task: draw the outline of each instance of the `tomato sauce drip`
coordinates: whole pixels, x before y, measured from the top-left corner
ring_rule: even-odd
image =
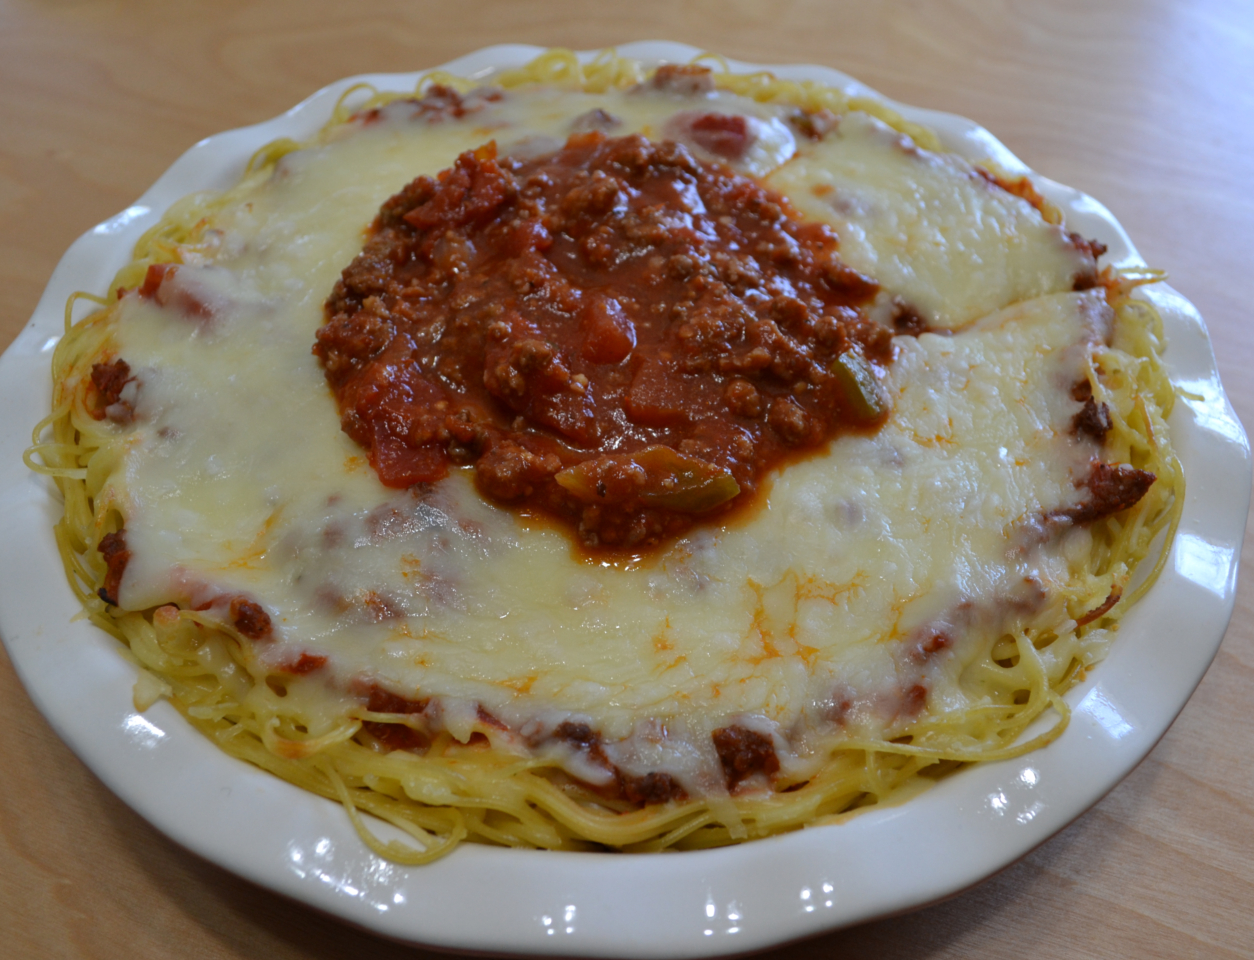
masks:
[[[838,259],[836,238],[825,225],[798,222],[785,199],[725,167],[696,160],[679,144],[592,133],[576,134],[558,152],[526,161],[496,157],[494,144],[463,155],[437,178],[419,177],[383,205],[362,252],[344,271],[330,298],[314,349],[337,396],[344,430],[365,448],[382,482],[396,488],[441,479],[452,464],[473,464],[479,490],[495,501],[547,515],[571,526],[584,546],[633,547],[658,543],[725,512],[754,493],[769,470],[847,430],[876,428],[888,414],[879,378],[892,356],[891,335],[862,312],[878,287]]]

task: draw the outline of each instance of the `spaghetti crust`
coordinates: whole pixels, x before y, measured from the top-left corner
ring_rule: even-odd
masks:
[[[382,856],[411,865],[435,860],[464,840],[516,847],[642,851],[709,847],[835,821],[868,806],[901,800],[963,764],[1013,757],[1040,748],[1060,735],[1070,714],[1062,695],[1102,658],[1124,612],[1152,585],[1166,557],[1183,502],[1184,476],[1169,443],[1166,420],[1175,397],[1161,358],[1164,344],[1161,321],[1151,304],[1133,297],[1134,287],[1159,275],[1102,274],[1103,291],[1115,317],[1113,338],[1092,350],[1088,380],[1094,407],[1107,411],[1104,456],[1158,478],[1134,506],[1090,524],[1083,575],[1071,579],[1064,600],[1067,617],[1047,629],[1027,627],[1003,635],[963,680],[983,691],[978,706],[959,715],[921,713],[886,739],[848,737],[828,746],[816,773],[795,783],[777,780],[772,791],[679,798],[644,806],[572,778],[553,758],[489,748],[440,732],[420,750],[388,749],[380,730],[411,730],[414,717],[401,702],[358,701],[330,722],[314,722],[287,689],[301,682],[263,660],[240,622],[169,604],[137,612],[110,603],[106,539],[124,530],[126,518],[107,481],[126,453],[126,435],[102,410],[102,389],[92,369],[117,359],[114,325],[123,291],[140,288],[154,265],[195,263],[212,256],[214,216],[274,176],[283,157],[305,145],[283,140],[258,150],[240,184],[221,195],[195,195],[179,202],[140,241],[106,297],[78,293],[67,306],[65,333],[53,355],[53,410],[37,427],[26,460],[31,469],[54,478],[65,504],[54,534],[72,587],[91,621],[124,644],[143,668],[135,696],[140,710],[166,696],[195,727],[226,751],[314,793],[342,803],[363,841]],[[927,149],[941,149],[934,133],[903,120],[876,100],[852,99],[832,88],[722,70],[713,72],[715,86],[764,103],[783,103],[839,116],[854,110],[872,115]],[[643,66],[608,52],[584,65],[569,51],[552,51],[493,80],[507,90],[542,85],[587,92],[629,88],[647,78]],[[333,141],[353,117],[411,95],[354,88],[345,94],[313,145]],[[361,815],[382,819],[413,837],[413,844],[381,840]],[[418,93],[436,84],[467,92],[468,81],[435,72],[419,81]],[[99,309],[75,324],[70,319],[77,299],[90,300]]]

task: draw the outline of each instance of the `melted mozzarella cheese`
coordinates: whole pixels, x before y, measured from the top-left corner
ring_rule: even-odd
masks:
[[[722,90],[694,96],[683,96],[647,87],[596,94],[557,89],[539,88],[510,91],[501,101],[477,100],[477,109],[461,122],[437,121],[433,125],[422,124],[423,136],[448,146],[443,137],[469,133],[475,147],[488,139],[495,139],[502,153],[527,158],[560,149],[572,132],[596,130],[615,137],[639,133],[653,140],[677,139],[705,160],[730,164],[740,172],[762,177],[792,158],[797,142],[785,119],[790,109],[758,102]],[[745,118],[748,131],[747,148],[741,156],[730,157],[708,152],[682,121],[705,113]],[[382,118],[396,129],[420,114],[412,101],[396,101],[382,109]],[[436,170],[448,165],[456,154],[450,154]],[[355,136],[352,127],[343,132]]]
[[[361,450],[341,432],[334,398],[310,349],[326,297],[381,202],[418,173],[434,173],[494,129],[545,136],[595,104],[646,128],[677,108],[672,97],[535,94],[510,98],[463,121],[426,124],[395,115],[285,157],[269,182],[216,215],[217,251],[205,264],[181,267],[174,280],[210,310],[206,318],[130,296],[120,305],[115,344],[139,380],[137,415],[108,491],[124,512],[131,559],[120,586],[120,605],[135,610],[175,601],[224,614],[231,596],[247,594],[270,611],[276,636],[257,653],[278,665],[308,652],[325,656],[338,690],[363,677],[406,695],[436,698],[446,727],[462,741],[471,735],[480,703],[517,732],[579,718],[603,733],[611,760],[628,773],[670,772],[694,794],[724,789],[709,732],[731,721],[802,742],[807,733],[887,735],[909,717],[909,690],[923,685],[932,711],[963,710],[981,695],[964,684],[963,670],[1010,628],[1067,619],[1056,589],[1074,575],[1059,545],[1014,536],[1048,511],[1072,503],[1096,446],[1069,430],[1079,405],[1069,396],[1109,318],[1098,293],[1060,293],[1028,300],[969,325],[961,334],[900,338],[886,384],[894,411],[881,431],[838,439],[826,450],[775,475],[759,509],[722,527],[703,527],[646,561],[625,566],[583,562],[563,532],[484,501],[463,471],[420,493],[382,487]],[[800,207],[826,173],[794,163],[785,181]],[[942,634],[954,642],[937,656],[920,655],[921,638]],[[776,738],[785,770],[811,763]],[[594,780],[606,771],[584,770],[572,752],[571,771]]]
[[[806,144],[797,155],[768,178],[768,184],[789,196],[802,214],[831,224],[839,236],[841,257],[917,310],[935,327],[957,329],[998,308],[1040,295],[1070,290],[1077,275],[1090,266],[1062,228],[1045,222],[1032,206],[982,177],[971,164],[956,155],[927,152],[905,136],[866,114],[852,112],[841,118],[838,128],[819,142]]]

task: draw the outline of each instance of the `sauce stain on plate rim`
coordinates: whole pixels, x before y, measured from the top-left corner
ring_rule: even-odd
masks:
[[[80,620],[49,531],[58,511],[49,485],[20,462],[30,428],[47,410],[47,357],[60,332],[65,301],[73,291],[103,289],[140,234],[175,200],[194,189],[230,186],[257,147],[279,137],[307,138],[320,126],[343,91],[363,80],[386,89],[411,89],[421,73],[350,78],[331,85],[270,122],[212,137],[188,151],[135,205],[78,239],[57,267],[31,321],[0,362],[0,396],[12,425],[0,435],[0,531],[28,549],[0,562],[0,629],[20,678],[55,730],[109,787],[160,830],[203,857],[261,885],[391,938],[459,949],[596,956],[697,957],[754,950],[925,905],[963,890],[1025,855],[1096,803],[1148,753],[1182,708],[1218,649],[1231,614],[1251,483],[1249,444],[1221,386],[1203,321],[1187,301],[1161,283],[1144,291],[1164,316],[1172,381],[1183,391],[1171,418],[1173,436],[1190,480],[1181,527],[1160,581],[1126,617],[1109,656],[1065,697],[1073,710],[1071,726],[1055,744],[1021,758],[967,769],[902,805],[871,810],[847,821],[724,849],[661,855],[568,854],[463,846],[444,861],[405,869],[365,850],[340,808],[221,753],[163,701],[141,715],[131,707],[135,671],[112,639]],[[1036,178],[1044,196],[1063,210],[1069,227],[1107,244],[1116,266],[1141,263],[1127,235],[1102,205],[1072,189]],[[970,159],[992,159],[1012,173],[1028,170],[991,135],[968,120],[888,102],[906,118],[935,128],[947,148]],[[442,68],[477,80],[532,59],[542,48],[511,45],[483,49]],[[869,96],[875,92],[831,68],[795,66],[765,67],[783,79],[810,79]],[[644,42],[619,47],[618,54],[646,61],[687,62],[702,51],[678,43]],[[731,61],[733,71],[765,69]]]

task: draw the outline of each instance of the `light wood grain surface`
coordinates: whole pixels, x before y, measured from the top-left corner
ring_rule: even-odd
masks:
[[[1254,424],[1254,123],[1254,5],[1240,0],[1075,0],[881,3],[636,0],[611,5],[577,0],[341,3],[325,1],[0,0],[0,348],[26,323],[57,259],[80,233],[129,204],[188,146],[207,135],[274,116],[327,82],[353,73],[423,69],[490,43],[514,42],[594,48],[635,39],[675,39],[756,62],[809,62],[837,66],[898,100],[972,116],[1038,171],[1097,196],[1120,218],[1149,263],[1164,268],[1207,319],[1226,386],[1242,421]],[[778,957],[955,958],[1160,958],[1254,957],[1254,621],[1253,563],[1244,569],[1236,614],[1217,659],[1180,718],[1145,762],[1090,813],[1005,872],[939,906],[779,949]],[[167,841],[113,797],[60,742],[35,710],[0,653],[0,955],[15,958],[246,958],[417,957],[422,951],[376,939],[237,879]]]

